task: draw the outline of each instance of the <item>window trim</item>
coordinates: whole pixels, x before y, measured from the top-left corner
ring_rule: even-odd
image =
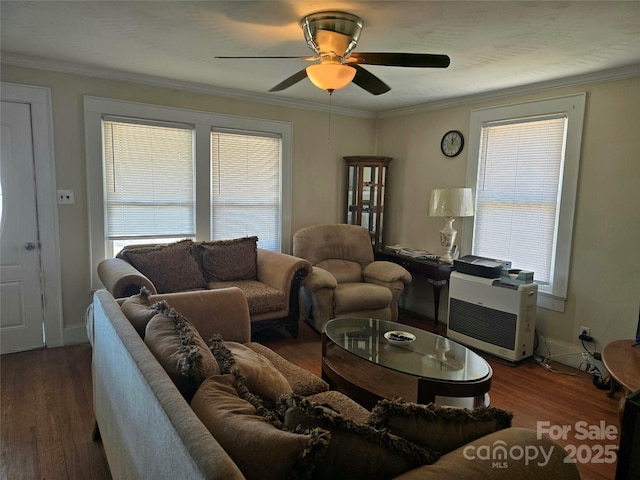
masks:
[[[563,170],[561,174],[562,181],[556,249],[554,259],[552,288],[540,286],[538,297],[538,306],[557,311],[564,311],[568,289],[572,240],[580,158],[586,98],[586,93],[554,98],[472,110],[470,118],[469,153],[467,163],[466,186],[472,188],[475,197],[480,150],[481,131],[484,124],[512,119],[557,114],[566,114],[568,120],[565,156]],[[463,220],[465,234],[462,243],[463,251],[472,252],[474,217],[468,217]]]
[[[209,198],[210,194],[210,134],[212,127],[234,130],[265,132],[279,135],[282,139],[281,186],[282,209],[281,228],[281,251],[289,254],[291,250],[292,157],[292,125],[286,122],[228,115],[89,96],[84,96],[85,149],[87,174],[91,277],[92,289],[103,288],[97,274],[97,264],[106,257],[107,245],[105,230],[104,176],[102,157],[102,119],[106,116],[119,116],[150,120],[194,125],[195,143],[194,147],[195,165],[196,239],[201,240],[208,240],[210,228]]]

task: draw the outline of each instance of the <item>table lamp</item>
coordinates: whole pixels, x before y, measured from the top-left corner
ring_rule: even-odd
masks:
[[[451,255],[451,250],[458,232],[453,227],[454,217],[465,217],[474,215],[474,209],[471,188],[450,188],[448,189],[435,189],[431,190],[429,216],[445,217],[445,225],[440,232],[440,237],[442,249],[442,253],[440,260],[444,263],[452,263],[453,259]]]

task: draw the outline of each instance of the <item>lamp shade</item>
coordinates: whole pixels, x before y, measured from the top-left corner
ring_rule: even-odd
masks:
[[[337,63],[324,63],[322,64],[316,64],[306,67],[306,71],[307,75],[313,84],[317,87],[324,90],[332,91],[344,88],[352,81],[356,73],[356,69],[350,66]]]
[[[471,188],[451,188],[449,189],[435,189],[431,190],[429,215],[441,217],[466,217],[474,215],[474,208]]]

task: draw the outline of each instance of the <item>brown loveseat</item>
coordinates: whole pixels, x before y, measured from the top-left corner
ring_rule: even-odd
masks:
[[[271,327],[284,327],[296,338],[299,327],[299,291],[301,283],[312,269],[308,261],[278,252],[257,248],[257,236],[229,240],[200,242],[185,240],[171,244],[153,245],[133,245],[125,247],[116,257],[104,260],[98,266],[98,275],[105,288],[116,298],[128,297],[138,293],[141,287],[147,287],[152,294],[207,289],[215,289],[236,286],[243,291],[249,304],[252,333]]]
[[[328,391],[324,381],[294,365],[262,345],[250,342],[249,310],[243,293],[236,288],[178,293],[116,301],[106,290],[97,291],[87,317],[87,327],[93,350],[92,368],[94,409],[99,432],[113,478],[250,479],[274,480],[300,478],[319,479],[375,478],[422,479],[579,479],[575,464],[563,464],[566,452],[547,438],[538,439],[535,431],[508,427],[510,414],[494,409],[467,411],[385,401],[370,413],[338,392]],[[270,410],[262,399],[270,394],[259,392],[250,379],[261,379],[269,369],[286,378],[276,408]],[[210,353],[197,345],[199,340],[212,338]],[[168,343],[178,338],[179,348],[168,348]],[[178,378],[188,379],[186,390]],[[257,376],[251,372],[258,363]],[[451,431],[442,438],[441,431]]]

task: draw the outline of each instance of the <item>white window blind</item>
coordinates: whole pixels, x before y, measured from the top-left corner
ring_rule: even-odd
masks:
[[[482,126],[476,192],[476,213],[474,221],[473,254],[485,257],[511,260],[514,267],[534,271],[536,283],[547,286],[552,280],[561,194],[561,188],[567,126],[567,119],[564,114],[540,118],[520,119]]]
[[[261,248],[280,251],[281,241],[281,173],[280,169],[282,150],[280,137],[269,134],[225,131],[212,131],[211,136],[211,207],[211,238],[215,240],[235,238],[254,235],[258,236]]]
[[[143,238],[195,237],[194,189],[194,162],[193,129],[191,125],[158,123],[106,117],[103,122],[104,168],[106,207],[106,235],[109,240]]]

